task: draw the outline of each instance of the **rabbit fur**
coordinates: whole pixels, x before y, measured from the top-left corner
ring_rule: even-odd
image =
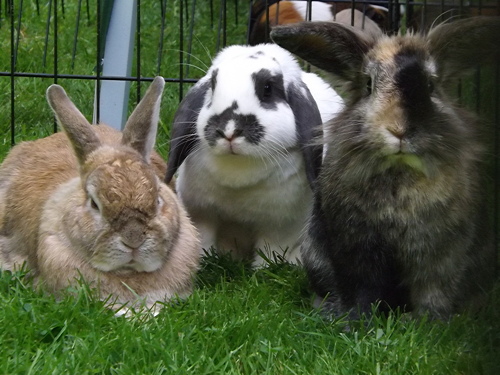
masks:
[[[260,249],[270,257],[275,253],[291,262],[297,262],[299,251],[299,239],[312,206],[312,193],[310,185],[315,179],[321,160],[321,147],[310,145],[313,133],[342,107],[343,101],[331,87],[315,74],[303,72],[296,61],[289,52],[274,44],[263,44],[255,46],[229,46],[217,55],[206,75],[191,88],[182,102],[174,118],[166,181],[169,182],[178,169],[176,189],[201,235],[202,247],[207,250],[212,247],[222,251],[231,251],[235,258],[253,259],[256,265],[262,265],[265,259],[255,255],[255,249]],[[305,160],[318,168],[312,168],[306,177]]]
[[[458,108],[446,97],[445,87],[478,64],[498,59],[500,24],[499,18],[477,17],[439,25],[427,35],[410,33],[391,37],[380,34],[367,34],[348,26],[335,23],[307,23],[276,27],[270,34],[275,42],[331,75],[333,82],[342,83],[347,105],[333,120],[324,125],[328,135],[326,155],[319,176],[313,212],[302,247],[302,254],[312,287],[325,314],[336,317],[346,314],[352,319],[372,312],[372,303],[379,303],[379,310],[400,308],[418,315],[428,313],[432,317],[445,319],[454,313],[479,306],[486,301],[487,292],[494,278],[496,259],[491,226],[489,220],[483,161],[485,150],[477,120],[470,114]]]
[[[153,151],[164,80],[157,76],[129,119],[122,133],[105,125],[91,126],[67,96],[62,87],[54,84],[47,89],[47,99],[64,131],[39,140],[24,142],[14,147],[0,167],[0,269],[17,270],[25,262],[36,283],[54,292],[73,284],[81,277],[92,287],[96,287],[101,298],[110,301],[112,306],[143,304],[150,308],[156,301],[165,301],[173,297],[186,297],[192,291],[192,280],[199,263],[199,237],[184,209],[171,189],[163,183],[166,166],[160,156]]]

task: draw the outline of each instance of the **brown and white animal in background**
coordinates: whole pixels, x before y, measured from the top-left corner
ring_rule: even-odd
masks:
[[[254,46],[229,46],[217,55],[206,75],[191,88],[182,102],[174,118],[166,182],[178,171],[176,189],[201,235],[203,248],[207,250],[212,246],[221,251],[232,251],[235,257],[253,259],[255,265],[264,265],[264,259],[255,255],[255,249],[259,249],[272,259],[273,252],[292,262],[297,261],[299,254],[299,241],[312,207],[312,185],[321,164],[322,148],[311,144],[314,133],[321,130],[321,123],[333,117],[342,107],[343,101],[331,87],[317,75],[304,72],[289,52],[273,43]],[[306,162],[314,166],[306,176]]]
[[[428,312],[432,317],[443,318],[483,303],[494,278],[496,260],[492,229],[489,221],[486,183],[482,173],[485,150],[480,138],[480,126],[473,116],[455,107],[445,94],[444,87],[476,66],[499,57],[500,18],[476,17],[437,26],[426,35],[409,34],[402,36],[369,35],[346,25],[331,22],[305,23],[277,27],[270,33],[274,41],[344,83],[347,95],[346,106],[340,114],[324,126],[328,131],[328,148],[318,179],[314,210],[302,249],[302,254],[311,284],[318,297],[317,302],[328,315],[338,316],[348,313],[350,318],[357,318],[360,313],[371,314],[371,303],[380,302],[380,309],[400,307],[420,314]]]
[[[129,307],[140,303],[150,307],[157,301],[165,301],[176,296],[185,297],[191,293],[193,277],[199,262],[199,242],[198,235],[174,193],[163,181],[166,166],[160,156],[153,151],[164,81],[157,76],[127,122],[123,134],[105,125],[92,126],[69,99],[61,86],[53,85],[47,89],[47,99],[64,131],[39,140],[21,143],[13,148],[0,167],[0,268],[6,270],[19,269],[25,261],[37,284],[53,292],[74,284],[82,277],[92,287],[96,287],[103,301],[112,295],[109,301],[115,308],[127,302]]]
[[[283,25],[295,23],[303,21],[332,21],[343,22],[351,24],[351,10],[355,11],[356,15],[353,26],[364,29],[366,20],[373,21],[373,24],[383,30],[387,29],[389,24],[388,13],[388,9],[382,6],[364,3],[355,5],[354,9],[351,2],[330,2],[312,1],[309,14],[309,1],[270,1],[258,0],[253,2],[251,12],[251,17],[248,44],[253,45],[272,41],[269,37],[269,33],[272,28],[277,25]],[[344,11],[339,19],[339,12]],[[350,17],[345,17],[348,13]]]

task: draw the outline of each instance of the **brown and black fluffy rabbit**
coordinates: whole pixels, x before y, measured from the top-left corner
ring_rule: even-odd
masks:
[[[163,78],[157,76],[129,119],[122,133],[104,125],[92,126],[74,105],[60,86],[52,84],[47,91],[47,99],[64,131],[39,140],[22,143],[13,148],[0,167],[0,268],[10,270],[18,268],[25,262],[35,278],[35,282],[54,292],[77,282],[82,276],[89,285],[97,288],[102,299],[108,299],[117,305],[143,303],[148,307],[176,296],[185,297],[191,293],[193,277],[198,266],[200,245],[198,235],[173,191],[163,181],[166,165],[153,150],[164,83]]]
[[[325,125],[328,149],[317,183],[315,206],[302,251],[311,284],[325,313],[335,316],[347,314],[352,318],[371,313],[371,303],[380,302],[379,309],[400,307],[418,314],[428,312],[432,317],[445,318],[468,307],[478,306],[483,300],[493,278],[496,261],[488,215],[484,178],[481,173],[485,150],[479,138],[479,126],[473,116],[455,107],[444,95],[444,86],[476,65],[499,57],[500,18],[477,17],[439,25],[425,35],[411,34],[388,37],[381,33],[369,35],[345,25],[334,23],[306,23],[277,27],[270,33],[275,42],[332,75],[335,81],[343,84],[347,95],[346,107],[337,117]]]

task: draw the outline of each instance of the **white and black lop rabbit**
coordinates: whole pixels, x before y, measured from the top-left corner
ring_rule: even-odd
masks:
[[[178,170],[176,190],[201,234],[203,248],[208,249],[213,246],[220,250],[232,251],[235,257],[254,259],[255,265],[262,264],[262,257],[255,257],[255,248],[268,253],[276,252],[293,262],[299,254],[299,240],[312,207],[312,191],[309,184],[315,179],[321,163],[321,147],[311,145],[314,131],[320,124],[333,116],[342,107],[342,100],[330,86],[315,74],[303,72],[297,62],[289,52],[273,43],[254,46],[229,46],[217,55],[207,73],[187,94],[175,115],[166,181],[169,182]],[[306,163],[311,166],[306,177]]]

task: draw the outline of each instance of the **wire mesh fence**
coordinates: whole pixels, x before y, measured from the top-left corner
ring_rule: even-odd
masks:
[[[109,76],[103,74],[102,65],[112,0],[49,0],[45,1],[5,0],[0,2],[0,44],[3,52],[0,56],[0,160],[13,145],[23,140],[39,138],[58,130],[44,98],[45,89],[54,81],[64,86],[76,104],[86,116],[99,120],[100,87],[104,81],[130,81],[131,94],[127,110],[131,109],[139,100],[149,81],[156,75],[162,75],[167,81],[163,102],[158,145],[160,153],[166,155],[168,148],[169,126],[177,105],[191,84],[203,75],[217,51],[230,44],[267,42],[269,30],[275,24],[289,22],[290,1],[251,0],[176,0],[136,1],[134,10],[135,24],[131,70],[129,75]],[[402,0],[325,0],[321,2],[305,0],[293,2],[297,8],[293,20],[314,20],[317,14],[333,19],[341,9],[355,8],[374,21],[388,33],[426,30],[434,24],[458,17],[483,15],[500,16],[500,1],[496,0]],[[451,90],[458,102],[478,113],[485,123],[485,131],[491,142],[491,179],[497,182],[500,168],[497,157],[500,153],[500,66],[490,68],[478,68],[471,79],[459,83]],[[498,184],[494,184],[494,205],[499,206]]]
[[[2,93],[0,120],[2,134],[0,156],[4,155],[12,145],[20,141],[45,136],[57,130],[44,98],[45,89],[53,82],[63,85],[84,114],[90,118],[95,111],[94,119],[99,120],[99,106],[93,103],[99,103],[100,87],[106,81],[127,81],[131,83],[129,110],[138,102],[147,85],[142,84],[161,74],[167,81],[164,107],[168,109],[162,125],[168,123],[174,109],[190,84],[203,75],[216,51],[227,44],[245,43],[247,25],[244,21],[249,9],[235,0],[190,1],[182,0],[136,1],[132,62],[130,74],[119,76],[103,76],[102,66],[107,25],[109,21],[109,8],[114,1],[102,0],[50,0],[45,2],[16,0],[0,1],[0,41],[3,53],[0,57],[0,89]]]

